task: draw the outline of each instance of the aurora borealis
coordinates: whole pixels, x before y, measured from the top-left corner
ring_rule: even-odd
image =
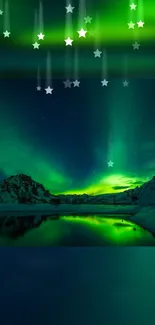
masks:
[[[73,14],[66,14],[66,2],[61,0],[57,3],[53,1],[22,1],[16,0],[11,2],[0,1],[0,5],[5,13],[0,17],[1,33],[0,40],[1,44],[0,59],[0,146],[1,150],[0,161],[0,173],[1,179],[20,173],[28,174],[36,181],[41,183],[53,193],[84,193],[93,194],[114,192],[136,187],[151,178],[155,173],[155,130],[154,125],[155,115],[154,104],[155,70],[154,43],[155,28],[154,21],[153,0],[136,0],[137,10],[130,10],[129,4],[134,1],[103,1],[83,0],[71,2],[74,7]],[[33,50],[32,43],[37,42],[38,27],[37,21],[41,22],[45,39],[40,41],[40,49]],[[73,81],[77,77],[80,81],[80,87],[65,89],[63,82],[67,77]],[[140,20],[145,21],[144,28],[128,29],[128,23],[132,21],[136,23]],[[46,95],[47,80],[51,81],[53,90],[52,95]],[[86,38],[79,38],[77,31],[81,28],[87,29]],[[73,40],[72,46],[66,46],[64,41],[69,35]],[[11,33],[9,39],[3,36],[4,29],[10,28]],[[93,52],[98,48],[102,53],[101,58],[95,58]],[[141,44],[139,50],[133,50],[132,44],[136,41]],[[87,25],[83,19],[87,16],[93,17],[91,23]],[[121,82],[126,78],[129,82],[129,87],[123,87]],[[105,78],[109,81],[107,87],[102,87],[101,82]],[[111,160],[115,163],[111,169],[106,163]],[[37,92],[36,87],[39,80],[41,91]],[[51,60],[49,65],[46,59],[49,52]],[[42,5],[42,19],[38,16]],[[47,76],[47,65],[52,70]],[[7,17],[5,11],[7,6]]]

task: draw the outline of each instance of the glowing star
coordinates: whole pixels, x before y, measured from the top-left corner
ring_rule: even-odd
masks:
[[[101,80],[102,86],[107,86],[109,81],[108,82],[105,78],[102,82]]]
[[[126,79],[124,82],[123,80],[123,87],[128,87],[129,83]]]
[[[1,9],[0,11],[0,15],[3,15],[3,11]]]
[[[84,31],[83,27],[79,32],[78,30],[79,37],[85,37],[85,35],[87,32],[88,31]]]
[[[130,5],[131,10],[136,10],[137,5],[133,3],[131,4]]]
[[[96,59],[96,57],[101,57],[102,52],[97,49],[97,50],[93,52]]]
[[[140,45],[136,40],[136,42],[132,44],[133,48],[133,50],[139,50]]]
[[[91,23],[92,17],[88,16],[84,18],[86,24],[87,23]]]
[[[36,87],[37,91],[40,91],[42,89],[40,88],[42,87],[38,86]]]
[[[39,39],[39,40],[43,40],[45,35],[44,35],[41,33],[37,35]]]
[[[128,22],[129,29],[134,29],[135,23],[133,23],[132,20],[129,24]]]
[[[79,87],[80,81],[78,81],[77,79],[74,81],[73,82],[74,87]]]
[[[74,6],[73,8],[70,3],[67,7],[65,7],[67,11],[67,13],[73,13]]]
[[[10,36],[10,32],[8,32],[7,29],[4,33],[3,31],[4,37],[9,37]]]
[[[113,167],[114,164],[115,163],[110,160],[108,163],[107,161],[108,167]]]
[[[68,79],[67,80],[63,82],[65,86],[65,88],[71,88],[71,86],[72,82]]]
[[[72,45],[73,40],[71,40],[69,36],[65,41],[66,42],[66,46],[70,45],[71,47]]]
[[[52,94],[53,89],[49,86],[46,88],[45,87],[46,94]]]
[[[141,21],[137,22],[138,27],[143,27],[144,24],[145,23],[140,20]]]
[[[39,49],[40,44],[36,42],[33,44],[32,44],[34,48],[35,49]]]

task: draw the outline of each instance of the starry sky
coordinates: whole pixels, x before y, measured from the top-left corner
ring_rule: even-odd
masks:
[[[0,41],[1,45],[0,62],[0,179],[21,173],[31,176],[34,180],[43,184],[52,193],[86,193],[90,194],[109,193],[121,191],[138,186],[155,175],[155,111],[154,107],[155,71],[155,44],[154,37],[155,33],[153,4],[153,0],[135,0],[136,10],[131,10],[129,6],[133,1],[124,1],[76,0],[71,3],[74,8],[73,13],[66,13],[67,2],[63,0],[56,1],[46,0],[41,1],[35,0],[26,0],[4,1],[0,0],[0,8],[4,11],[0,18]],[[67,79],[80,81],[80,87],[65,88],[63,82]],[[66,46],[64,39],[70,36],[73,41],[72,46]],[[77,32],[82,28],[87,31],[85,38],[79,36]],[[93,17],[91,23],[87,25],[83,19],[87,16]],[[94,52],[97,48],[102,52],[101,57],[95,58]],[[53,88],[52,94],[46,94],[45,89],[48,85]],[[137,51],[133,49],[133,42],[137,42],[141,45]],[[135,23],[135,29],[129,29],[127,24],[131,21]],[[37,35],[41,32],[45,35],[44,40],[38,40]],[[39,49],[33,49],[33,42],[41,43]],[[102,79],[108,79],[108,85],[103,87],[101,83]],[[139,28],[136,23],[140,20],[144,22],[143,28]],[[9,37],[4,37],[3,32],[7,30],[11,32]],[[129,81],[128,87],[123,87],[123,80]],[[113,167],[108,167],[107,161],[115,162]],[[37,85],[41,85],[41,92],[36,89]]]

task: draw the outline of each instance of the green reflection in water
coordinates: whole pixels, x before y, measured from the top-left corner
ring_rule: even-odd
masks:
[[[71,246],[82,245],[86,246],[105,245],[123,245],[133,245],[137,246],[142,245],[155,245],[155,240],[152,235],[152,234],[144,230],[140,227],[129,221],[124,220],[121,216],[113,217],[115,216],[107,216],[105,217],[97,215],[91,216],[61,216],[56,220],[52,220],[52,218],[49,218],[45,221],[38,227],[28,231],[22,236],[15,239],[0,237],[0,245],[11,246],[60,246],[67,245]]]

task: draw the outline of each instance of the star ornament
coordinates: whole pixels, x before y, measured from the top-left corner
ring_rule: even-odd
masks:
[[[97,50],[93,52],[96,59],[97,56],[98,57],[100,58],[102,53],[102,52],[97,49]]]
[[[32,44],[34,48],[35,49],[39,49],[40,44],[36,42],[33,44]]]
[[[133,23],[132,21],[128,23],[129,30],[130,29],[134,29],[135,25],[135,23]]]
[[[113,167],[114,164],[115,163],[110,160],[108,163],[107,161],[108,167]]]
[[[76,79],[77,80],[73,81],[74,88],[75,87],[79,87],[80,83],[81,82]]]
[[[71,86],[72,82],[68,79],[67,80],[63,82],[65,86],[65,88],[71,88]]]
[[[39,39],[39,40],[43,40],[45,36],[46,35],[44,35],[41,33],[37,35]]]
[[[105,78],[102,82],[101,80],[102,86],[107,86],[109,81],[108,82]]]
[[[140,45],[136,40],[136,42],[132,44],[133,48],[133,50],[139,50]]]
[[[71,47],[72,45],[73,40],[71,40],[69,36],[65,41],[66,42],[66,46],[70,45]]]
[[[139,27],[143,28],[144,24],[145,23],[140,20],[141,21],[137,22],[138,27]]]
[[[123,87],[128,87],[129,83],[126,79],[124,82],[123,80]]]
[[[83,27],[79,32],[78,30],[79,37],[85,37],[87,32],[88,31],[84,31]]]
[[[130,5],[130,9],[132,10],[136,10],[137,5],[133,3],[131,4]]]
[[[65,7],[67,11],[67,13],[73,13],[74,6],[73,8],[70,3],[67,7]]]
[[[36,87],[37,91],[41,91],[41,87],[39,86]]]
[[[46,88],[45,87],[46,94],[52,94],[53,89],[49,86]]]
[[[1,9],[0,11],[0,15],[3,15],[3,11]]]
[[[8,32],[7,29],[4,33],[3,31],[4,37],[9,37],[10,36],[10,32]]]
[[[86,24],[89,23],[91,23],[92,17],[88,16],[84,18]]]

